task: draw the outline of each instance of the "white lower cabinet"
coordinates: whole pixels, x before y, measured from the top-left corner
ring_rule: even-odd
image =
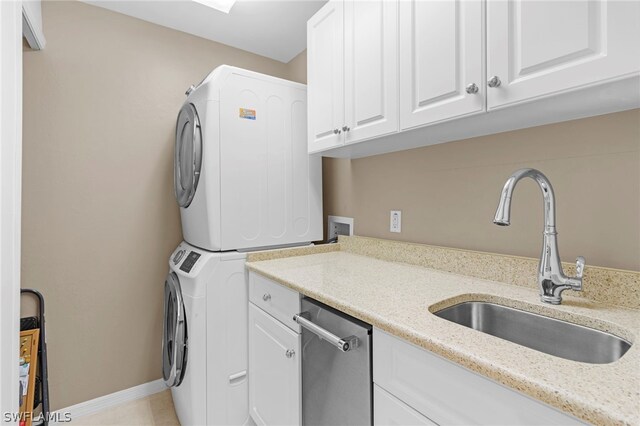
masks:
[[[301,425],[301,364],[300,335],[281,323],[261,309],[249,303],[249,385],[250,415],[258,425]]]
[[[575,418],[414,345],[374,328],[373,341],[373,371],[374,425],[507,425],[511,426],[532,425],[574,425],[583,424]],[[282,286],[254,272],[250,272],[249,333],[249,399],[250,415],[258,426],[302,425],[302,360],[300,327],[290,320],[300,309],[300,294]]]
[[[441,425],[573,425],[584,424],[576,419],[540,402],[534,400],[429,352],[374,328],[373,375],[375,384],[431,421]],[[375,420],[376,425],[404,424],[408,412],[397,407],[391,409],[387,401],[382,417]]]
[[[418,425],[430,426],[437,425],[427,418],[378,386],[374,384],[374,421],[375,425],[394,425],[411,426]]]

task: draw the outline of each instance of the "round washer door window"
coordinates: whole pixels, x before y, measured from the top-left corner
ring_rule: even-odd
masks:
[[[187,351],[188,347],[187,326],[183,300],[178,276],[172,272],[167,277],[165,281],[164,308],[162,350],[162,360],[163,378],[166,385],[170,387],[179,386],[183,380],[187,365]]]
[[[200,175],[202,162],[202,140],[200,123],[197,112],[193,104],[187,104],[182,107],[179,113],[176,126],[176,132],[174,172],[174,177],[175,193],[177,201],[180,207],[188,207],[192,201],[196,191]]]

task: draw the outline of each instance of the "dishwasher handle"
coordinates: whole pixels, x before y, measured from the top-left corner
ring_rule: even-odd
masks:
[[[304,312],[293,316],[293,320],[302,327],[315,334],[322,339],[326,341],[338,349],[343,352],[347,352],[358,347],[359,339],[355,336],[350,336],[343,338],[337,336],[321,327],[304,317],[308,313]]]

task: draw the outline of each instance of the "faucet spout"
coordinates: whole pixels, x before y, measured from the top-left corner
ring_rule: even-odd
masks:
[[[555,196],[550,182],[546,176],[536,169],[528,168],[524,168],[513,173],[508,179],[504,185],[494,219],[494,223],[501,226],[510,226],[510,215],[512,195],[517,183],[524,178],[530,178],[537,182],[543,194],[545,231],[555,232]]]
[[[516,185],[522,178],[530,178],[537,182],[542,192],[544,211],[544,221],[543,244],[538,273],[538,281],[541,300],[548,303],[560,304],[562,300],[562,292],[567,289],[572,289],[578,291],[582,289],[582,279],[584,267],[584,258],[580,257],[577,260],[577,277],[567,277],[563,271],[557,245],[557,235],[555,223],[555,195],[551,184],[547,177],[539,171],[531,168],[525,168],[517,171],[509,177],[503,188],[494,219],[494,224],[502,226],[509,226],[512,195]]]

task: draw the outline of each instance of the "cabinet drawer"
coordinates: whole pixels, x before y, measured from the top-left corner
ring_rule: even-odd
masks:
[[[494,425],[498,424],[511,425],[575,425],[583,423],[572,417],[479,375],[423,349],[408,343],[374,328],[374,348],[373,358],[375,383],[437,424]]]
[[[378,386],[374,384],[374,426],[400,425],[407,426],[412,426],[416,425],[425,426],[432,426],[437,425],[421,414],[387,392]]]
[[[300,329],[299,325],[293,321],[293,315],[300,313],[300,294],[262,276],[254,272],[250,272],[249,297],[250,301],[274,317],[293,330],[299,333]]]

